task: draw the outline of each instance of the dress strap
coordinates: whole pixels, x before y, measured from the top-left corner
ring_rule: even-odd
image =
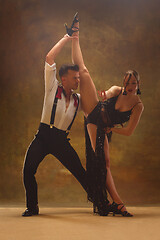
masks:
[[[115,96],[116,99],[119,97],[122,92],[122,88],[121,86],[121,90],[118,95]]]
[[[138,102],[132,107],[131,112],[135,106],[139,103],[143,103],[142,102]]]
[[[55,116],[57,106],[58,98],[60,97],[57,97],[58,92],[59,88],[59,87],[58,85],[56,92],[53,104],[51,115],[50,124],[50,128],[53,128],[54,124]]]
[[[121,90],[120,93],[116,96],[118,97],[122,92],[122,88],[121,86]]]

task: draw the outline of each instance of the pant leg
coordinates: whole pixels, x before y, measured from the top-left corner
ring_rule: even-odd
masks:
[[[38,204],[37,189],[37,183],[35,178],[35,174],[40,163],[46,155],[45,143],[40,133],[38,133],[35,137],[28,149],[26,154],[23,172],[23,179],[26,192],[26,200],[27,208],[34,209],[37,204]]]
[[[79,182],[87,193],[88,188],[86,178],[86,172],[81,163],[77,153],[76,152],[69,142],[69,141],[66,137],[62,137],[60,142],[59,140],[56,145],[56,151],[54,150],[50,153],[52,154],[68,169]]]

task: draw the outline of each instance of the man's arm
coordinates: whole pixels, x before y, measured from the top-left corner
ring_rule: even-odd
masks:
[[[63,47],[66,43],[72,39],[72,37],[70,37],[67,33],[62,39],[58,41],[58,42],[48,53],[46,57],[46,61],[49,65],[53,65],[55,63],[55,59],[60,52]]]

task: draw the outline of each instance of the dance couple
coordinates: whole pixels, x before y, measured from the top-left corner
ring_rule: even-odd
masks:
[[[128,212],[117,192],[111,172],[110,167],[109,146],[109,142],[112,132],[126,136],[130,136],[137,126],[144,108],[142,102],[139,97],[140,92],[139,85],[140,80],[139,75],[135,70],[130,70],[124,75],[123,87],[113,86],[107,91],[101,91],[99,94],[103,101],[98,100],[97,92],[92,79],[84,63],[79,41],[79,26],[78,13],[74,17],[73,22],[70,28],[66,27],[67,33],[49,52],[46,57],[45,68],[45,94],[42,115],[40,125],[38,131],[28,149],[26,154],[23,172],[23,176],[26,193],[26,202],[27,208],[22,215],[25,217],[39,214],[37,191],[37,185],[35,176],[38,166],[47,154],[52,154],[68,169],[79,182],[87,193],[88,198],[93,204],[93,212],[101,216],[106,216],[110,213],[119,214],[125,217],[129,217],[134,216]],[[76,152],[70,144],[68,136],[69,131],[77,114],[82,108],[85,118],[86,156],[86,170],[84,169]],[[72,41],[72,58],[73,64],[62,65],[59,71],[59,76],[61,80],[61,86],[56,79],[56,66],[55,59],[65,45],[68,41]],[[80,82],[80,95],[72,92],[78,88]],[[108,200],[107,193],[109,193],[113,201],[111,204]],[[127,126],[123,127],[124,122],[128,122]]]

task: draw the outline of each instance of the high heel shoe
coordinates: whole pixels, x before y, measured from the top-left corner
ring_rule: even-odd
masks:
[[[124,204],[122,203],[118,204],[114,202],[111,204],[111,212],[113,212],[113,216],[115,216],[117,213],[117,215],[121,215],[125,217],[133,217],[133,215],[127,211],[122,211],[122,209],[124,206]],[[117,207],[119,206],[122,205],[122,207],[120,208]]]
[[[69,29],[66,23],[64,25],[66,29],[67,34],[70,36],[72,36],[73,33],[78,31],[80,29],[74,26],[74,24],[78,22],[79,22],[78,15],[78,11],[74,16],[72,24],[70,28]],[[73,29],[77,29],[78,30],[73,30]]]

